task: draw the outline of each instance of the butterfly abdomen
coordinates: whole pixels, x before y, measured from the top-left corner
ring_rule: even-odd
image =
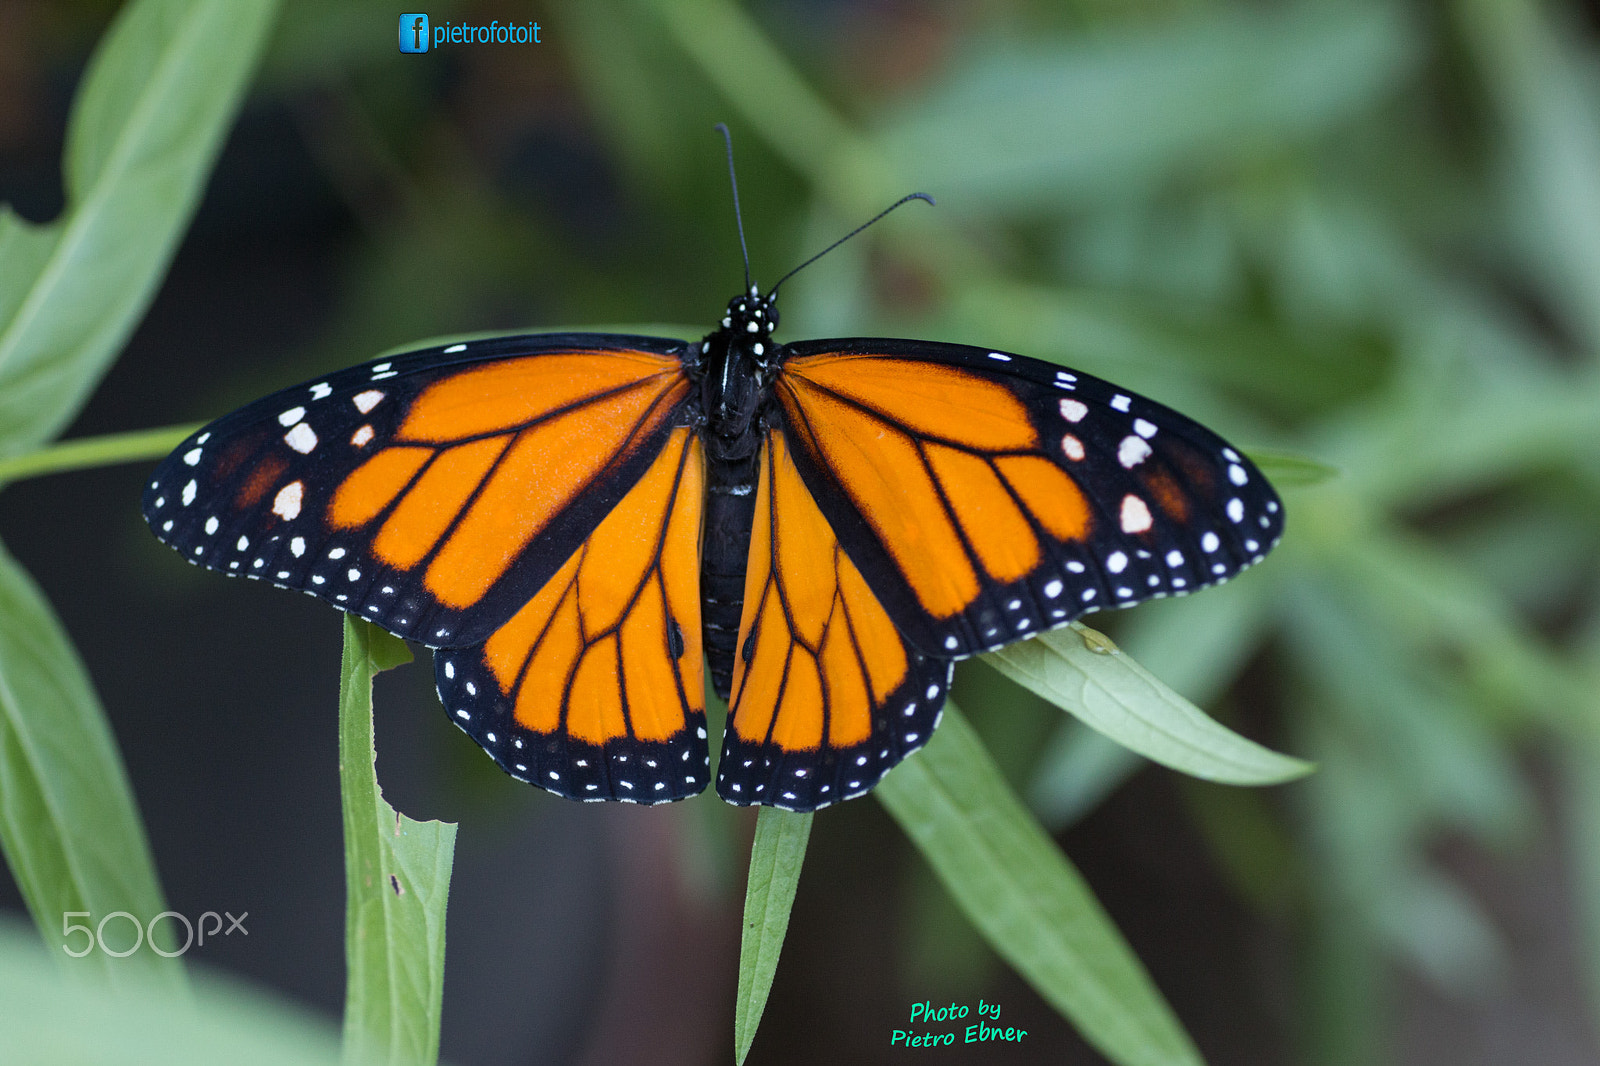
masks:
[[[742,609],[748,552],[755,511],[758,464],[753,455],[741,462],[709,461],[702,562],[702,611],[704,647],[708,656],[714,689],[725,700],[730,693]]]

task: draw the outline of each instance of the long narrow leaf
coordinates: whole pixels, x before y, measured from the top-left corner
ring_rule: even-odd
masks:
[[[7,209],[0,209],[0,455],[21,451],[49,440],[72,418],[141,317],[190,218],[254,67],[277,7],[277,0],[138,0],[123,8],[91,61],[69,123],[65,164],[67,210],[49,226],[33,226]]]
[[[182,966],[145,945],[127,958],[116,958],[95,947],[86,953],[83,931],[64,936],[67,924],[95,927],[108,915],[125,911],[143,926],[167,910],[144,830],[116,743],[86,672],[54,612],[23,568],[0,546],[0,847],[31,914],[52,953],[77,967],[94,967],[116,982],[154,975],[173,990],[183,986]]]
[[[985,659],[1011,679],[1065,709],[1095,729],[1147,758],[1194,776],[1225,783],[1257,785],[1290,781],[1311,771],[1311,764],[1274,752],[1232,732],[1160,682],[1098,632],[1076,622],[1067,629],[1048,633],[988,654]]]
[[[346,951],[348,970],[344,1033],[346,1054],[359,1060],[425,1066],[437,1061],[444,970],[445,916],[456,831],[454,823],[412,821],[386,804],[376,779],[372,720],[371,681],[375,674],[410,660],[405,644],[354,616],[346,615],[340,698],[340,760],[346,857],[347,901]]]
[[[1046,1000],[1072,1020],[1084,1037],[1119,1066],[1192,1066],[1203,1061],[1143,968],[1078,873],[1029,814],[1005,782],[965,718],[947,702],[942,723],[922,752],[906,760],[877,786],[875,793],[933,868],[967,916],[993,946]]]
[[[748,1054],[771,988],[790,915],[813,819],[812,813],[797,814],[763,806],[759,812],[751,853],[742,934],[735,1021],[736,1062],[742,1065]]]

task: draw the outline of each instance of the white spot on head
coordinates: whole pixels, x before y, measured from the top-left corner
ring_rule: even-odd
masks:
[[[312,400],[320,400],[325,398],[332,393],[331,386],[324,382],[315,384],[311,386]]]
[[[1144,438],[1148,439],[1153,437],[1157,432],[1157,427],[1152,423],[1144,419],[1140,418],[1134,421],[1133,426],[1135,433]]]
[[[1236,523],[1242,522],[1244,515],[1244,511],[1242,501],[1237,498],[1230,499],[1226,507],[1226,511],[1229,519]]]
[[[468,346],[464,343],[460,343],[455,345],[448,347],[443,350],[443,354],[454,354],[460,352],[465,351]]]
[[[749,321],[746,326],[747,332],[754,333],[759,330],[759,324],[753,321]]]
[[[362,414],[369,413],[384,397],[386,393],[376,389],[368,389],[352,397],[352,402]]]
[[[1107,557],[1106,562],[1107,569],[1112,573],[1120,573],[1126,569],[1129,560],[1126,554],[1120,551],[1116,551]]]
[[[1064,587],[1062,582],[1058,580],[1050,580],[1043,588],[1044,595],[1048,598],[1054,599],[1062,592]]]
[[[1220,546],[1220,540],[1214,532],[1207,531],[1201,538],[1201,545],[1203,550],[1207,553],[1212,553],[1218,550]]]
[[[1059,403],[1060,412],[1063,418],[1070,422],[1076,423],[1082,420],[1088,413],[1087,405],[1075,399],[1069,398],[1063,398]]]
[[[1124,495],[1121,506],[1120,519],[1123,532],[1131,534],[1146,532],[1152,528],[1153,520],[1147,505],[1141,498],[1132,494]]]
[[[218,518],[215,516],[210,516],[205,524],[205,531],[207,535],[213,535],[217,532],[220,525]]]
[[[1228,476],[1230,481],[1237,486],[1242,486],[1246,484],[1248,477],[1246,472],[1243,467],[1237,464],[1231,464],[1228,469]]]
[[[1062,439],[1062,449],[1067,458],[1074,461],[1082,461],[1086,454],[1083,444],[1077,437],[1071,434],[1065,434]]]
[[[285,435],[284,440],[292,449],[303,454],[308,454],[316,447],[318,440],[308,423],[299,422]]]
[[[1122,412],[1128,412],[1130,407],[1131,400],[1128,396],[1121,394],[1115,394],[1110,402],[1112,408]]]
[[[755,355],[760,356],[764,354],[764,345],[758,342],[753,345],[752,349]]]
[[[303,537],[296,536],[290,540],[290,549],[293,555],[298,558],[302,556],[306,549],[306,543]]]
[[[350,442],[353,446],[358,448],[363,447],[372,440],[374,433],[373,427],[369,424],[360,427],[353,433]]]
[[[272,512],[287,520],[292,520],[299,516],[303,499],[304,487],[302,481],[296,480],[283,487],[275,496]]]
[[[1131,469],[1141,463],[1152,454],[1152,448],[1142,437],[1131,435],[1124,438],[1121,442],[1118,449],[1118,460],[1124,468]]]
[[[304,417],[306,410],[303,406],[296,406],[283,412],[278,415],[278,420],[282,426],[287,427],[291,426],[298,422]]]
[[[195,466],[198,464],[202,455],[202,449],[197,447],[184,454],[183,460],[186,465]]]
[[[191,480],[185,485],[181,495],[181,501],[184,506],[190,506],[196,497],[197,491],[197,484],[195,480]]]

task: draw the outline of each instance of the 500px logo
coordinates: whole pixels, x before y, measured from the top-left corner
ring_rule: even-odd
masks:
[[[539,35],[540,27],[538,23],[501,23],[497,20],[487,24],[476,25],[443,23],[432,25],[426,13],[408,13],[399,16],[399,50],[404,53],[426,53],[432,47],[447,44],[518,44],[541,43]]]
[[[220,915],[214,911],[203,912],[196,923],[176,911],[163,911],[143,925],[129,912],[117,911],[104,915],[96,926],[72,922],[76,918],[91,918],[91,912],[63,912],[63,939],[82,931],[86,938],[80,951],[65,943],[61,946],[68,955],[82,958],[97,948],[106,955],[121,958],[134,954],[147,940],[151,950],[165,957],[182,956],[193,946],[204,946],[207,935],[214,937],[220,932],[226,937],[236,931],[249,936],[243,922],[249,916],[247,911],[236,917],[225,911]],[[186,932],[186,938],[181,947],[169,951],[158,944],[156,938],[157,923],[169,918],[181,923]],[[119,917],[132,926],[134,936],[132,946],[120,949],[107,946],[104,934],[108,922]],[[223,930],[223,915],[230,925]],[[208,931],[208,918],[212,924]]]

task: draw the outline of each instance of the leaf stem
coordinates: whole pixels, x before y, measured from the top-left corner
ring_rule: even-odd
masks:
[[[80,438],[55,444],[16,456],[0,458],[0,485],[30,477],[163,457],[198,428],[199,423],[153,429]]]

